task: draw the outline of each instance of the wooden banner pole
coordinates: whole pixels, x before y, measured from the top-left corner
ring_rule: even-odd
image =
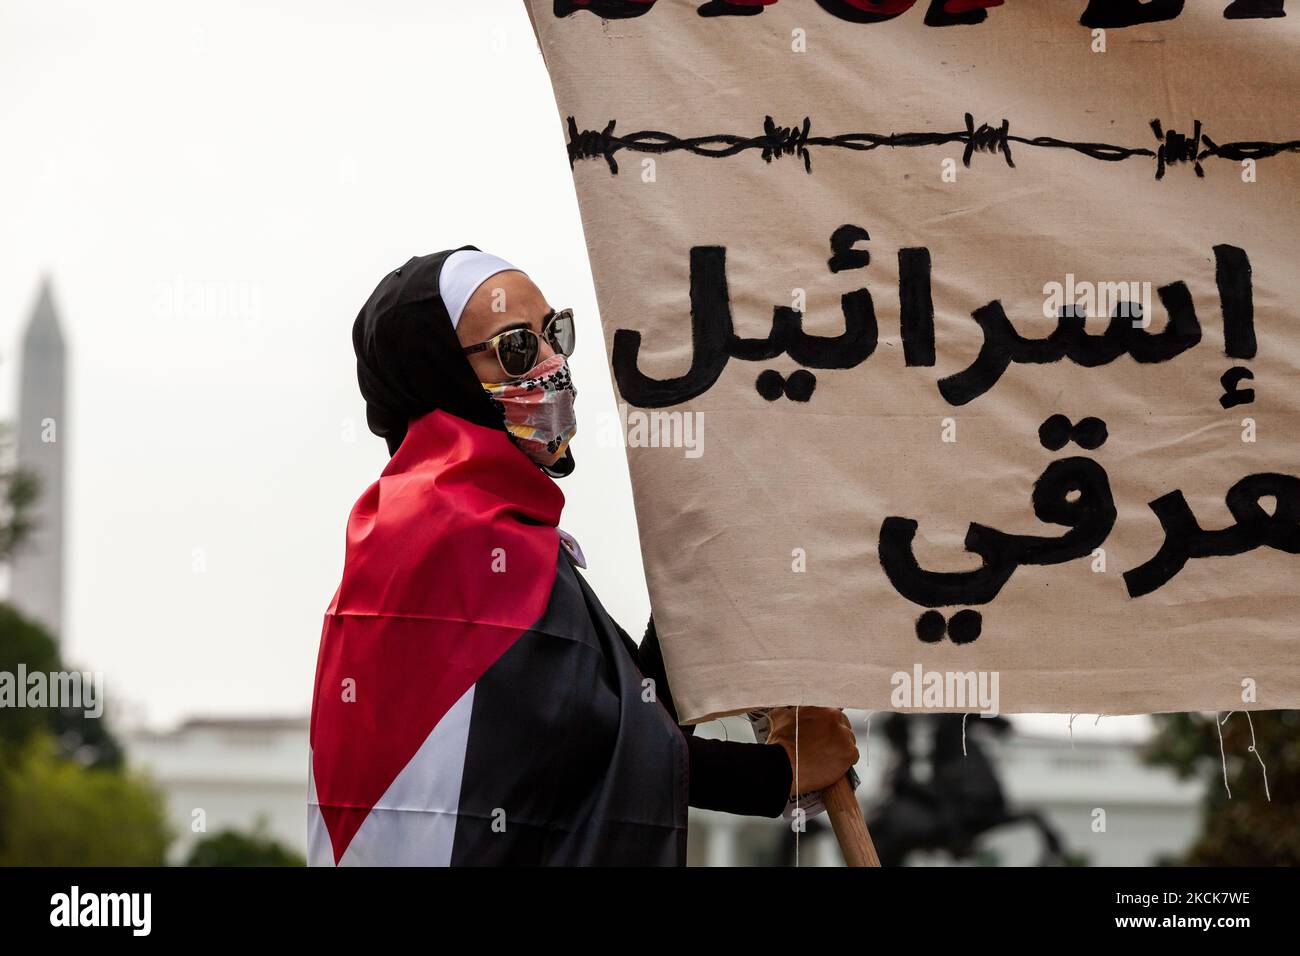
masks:
[[[832,786],[822,791],[822,799],[845,861],[849,867],[877,867],[881,866],[864,819],[862,810],[847,777],[843,777]]]

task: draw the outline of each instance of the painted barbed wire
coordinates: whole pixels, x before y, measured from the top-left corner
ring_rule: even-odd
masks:
[[[610,120],[602,130],[579,129],[574,116],[567,117],[569,140],[567,147],[571,166],[580,160],[604,158],[611,174],[618,174],[617,153],[624,150],[649,154],[684,152],[712,158],[724,158],[755,150],[766,163],[787,155],[801,159],[806,173],[812,172],[812,151],[816,146],[866,152],[882,147],[913,148],[953,144],[964,145],[962,163],[969,168],[975,153],[1002,155],[1008,167],[1016,168],[1011,153],[1011,143],[1037,148],[1069,150],[1096,160],[1114,162],[1140,157],[1156,159],[1155,179],[1163,179],[1169,166],[1191,164],[1197,176],[1204,178],[1203,159],[1218,158],[1234,161],[1265,159],[1286,152],[1300,152],[1300,139],[1285,141],[1239,141],[1219,144],[1203,132],[1201,120],[1195,120],[1191,136],[1164,127],[1158,118],[1149,123],[1159,144],[1155,148],[1143,146],[1132,147],[1098,142],[1066,140],[1050,136],[1026,137],[1012,134],[1007,118],[995,127],[985,123],[975,126],[972,114],[965,113],[965,129],[947,132],[847,133],[829,136],[812,135],[810,116],[796,126],[779,126],[770,115],[765,117],[762,133],[754,136],[726,133],[684,137],[665,131],[645,130],[623,135],[615,134],[616,120]]]

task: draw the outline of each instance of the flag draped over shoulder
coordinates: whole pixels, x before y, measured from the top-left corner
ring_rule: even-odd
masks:
[[[564,500],[559,488],[514,447],[506,434],[437,410],[415,421],[381,477],[359,499],[348,521],[345,573],[325,618],[318,660],[311,727],[310,854],[312,864],[425,865],[492,863],[680,863],[685,841],[686,749],[681,734],[662,706],[646,707],[639,695],[641,677],[617,630],[561,549],[556,526]]]

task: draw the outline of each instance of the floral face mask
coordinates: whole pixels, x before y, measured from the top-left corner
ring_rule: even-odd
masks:
[[[564,354],[556,354],[537,365],[522,378],[504,383],[483,385],[485,390],[502,412],[506,429],[520,449],[539,465],[549,465],[561,456],[576,433],[576,417],[574,407],[576,392]]]

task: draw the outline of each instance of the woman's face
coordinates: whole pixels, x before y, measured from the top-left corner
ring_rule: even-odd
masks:
[[[544,318],[552,311],[541,291],[523,272],[507,271],[491,276],[473,294],[466,305],[455,331],[463,347],[478,344],[512,328],[529,328],[541,335]],[[511,377],[501,366],[493,348],[467,356],[480,382],[492,384],[510,381]],[[537,363],[544,361],[556,353],[543,337],[539,344]]]

